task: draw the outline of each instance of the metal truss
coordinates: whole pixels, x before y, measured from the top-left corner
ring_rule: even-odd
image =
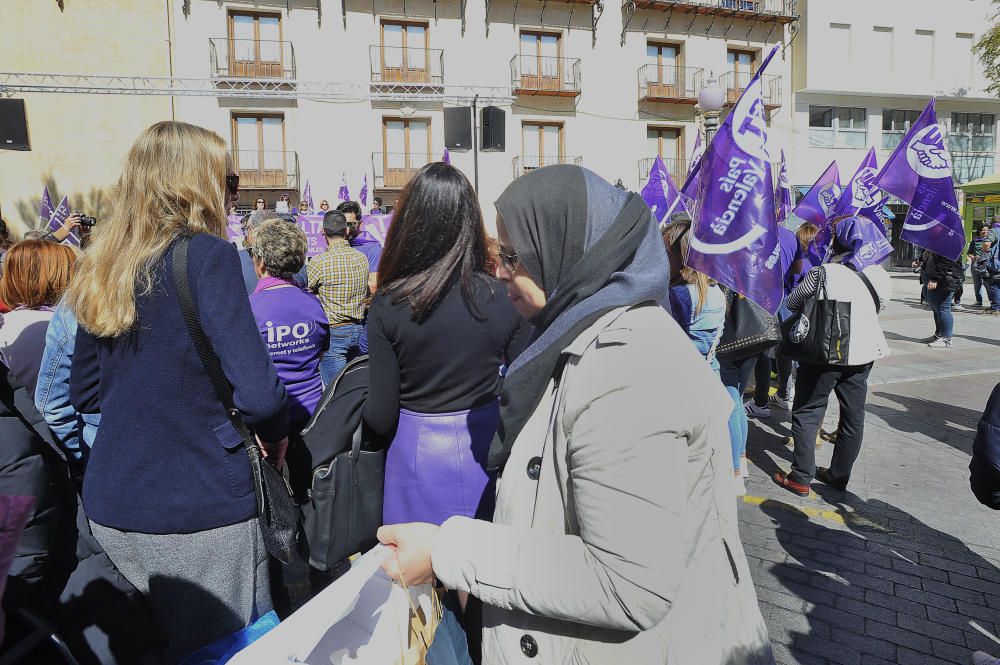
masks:
[[[510,86],[486,86],[449,84],[425,85],[390,83],[368,83],[309,82],[286,79],[194,78],[69,74],[0,73],[0,95],[9,96],[16,93],[52,93],[195,97],[209,97],[251,99],[310,99],[347,102],[380,101],[469,103],[478,96],[480,102],[491,105],[509,105],[515,101]]]

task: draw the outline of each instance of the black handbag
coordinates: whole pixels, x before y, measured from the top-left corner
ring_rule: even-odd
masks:
[[[735,361],[767,351],[776,345],[780,339],[780,332],[777,318],[752,301],[726,288],[727,310],[723,332],[715,354],[722,361]]]
[[[783,338],[779,353],[788,359],[816,365],[846,365],[849,356],[851,303],[828,299],[826,285],[826,269],[820,267],[816,291],[812,298],[804,302],[800,311],[788,319],[782,326]],[[862,276],[875,298],[874,291],[867,279]],[[876,299],[876,312],[880,308]]]
[[[232,387],[226,378],[219,359],[203,330],[191,292],[187,269],[189,237],[180,237],[174,248],[172,267],[180,304],[187,329],[200,359],[233,426],[239,433],[248,455],[252,472],[260,527],[266,550],[275,558],[285,564],[291,563],[295,554],[299,531],[300,511],[294,501],[288,480],[271,464],[263,460],[263,455],[255,438],[246,425],[234,403]]]
[[[314,465],[308,501],[303,504],[304,531],[310,565],[321,570],[329,570],[353,554],[365,551],[377,543],[377,530],[382,524],[385,457],[384,447],[380,441],[375,441],[364,425],[361,414],[367,395],[367,356],[351,360],[327,388],[309,423],[302,432],[302,438]]]

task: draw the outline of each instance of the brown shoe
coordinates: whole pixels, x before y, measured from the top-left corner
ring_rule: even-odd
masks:
[[[848,483],[841,483],[834,480],[830,474],[829,468],[822,467],[818,467],[815,475],[815,479],[832,488],[841,491],[845,491]]]
[[[781,472],[774,473],[773,479],[775,483],[789,491],[802,497],[807,497],[810,493],[810,488],[808,484],[801,484],[794,481],[790,480],[786,474]]]

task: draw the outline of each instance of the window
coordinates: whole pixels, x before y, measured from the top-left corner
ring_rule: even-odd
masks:
[[[522,164],[524,170],[529,170],[550,164],[562,163],[564,157],[564,146],[563,127],[562,123],[537,122],[522,122]]]
[[[287,174],[289,165],[285,145],[284,118],[279,114],[243,115],[233,115],[232,125],[235,165],[241,178],[241,187],[246,189],[257,188],[284,188],[288,186]]]
[[[383,157],[384,183],[387,188],[401,188],[414,176],[417,171],[431,160],[431,132],[429,119],[397,118],[384,118],[383,123]]]
[[[560,90],[563,78],[561,52],[560,35],[551,33],[529,32],[521,32],[520,39],[521,87],[525,89],[538,90]]]
[[[949,149],[954,152],[994,152],[995,138],[995,115],[982,113],[951,113],[951,126],[948,138]]]
[[[682,164],[685,154],[682,129],[674,127],[659,127],[649,126],[646,133],[647,139],[646,154],[658,155],[662,158],[667,169],[676,183],[681,184],[680,179],[687,174]]]
[[[283,54],[280,15],[249,13],[230,13],[229,18],[229,51],[230,71],[232,76],[250,78],[280,78],[283,74]]]
[[[680,70],[681,65],[680,50],[679,46],[671,44],[647,43],[647,81],[651,84],[662,84],[666,86],[676,86],[682,78]]]
[[[883,111],[882,134],[882,148],[889,150],[895,149],[911,126],[918,119],[920,111],[902,110],[892,110],[886,109]]]
[[[894,66],[894,33],[891,27],[874,26],[873,31],[873,47],[869,59],[871,63],[880,65],[886,71],[892,71]]]
[[[860,108],[838,108],[826,106],[809,106],[809,143],[811,147],[830,147],[863,148],[867,143],[866,120],[866,109]]]
[[[935,48],[934,31],[926,30],[915,30],[915,46],[911,62],[907,64],[913,71],[918,72],[921,77],[934,78],[935,60]]]
[[[382,81],[404,83],[429,83],[430,59],[427,24],[390,21],[383,21],[381,25],[380,49]]]

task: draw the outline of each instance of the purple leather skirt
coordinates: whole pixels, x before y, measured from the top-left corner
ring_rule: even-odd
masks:
[[[495,402],[469,411],[439,414],[423,414],[401,409],[396,434],[387,453],[385,472],[383,523],[390,524],[418,521],[439,524],[455,515],[491,520],[495,501],[495,476],[486,471],[487,454],[499,421],[499,405]]]

